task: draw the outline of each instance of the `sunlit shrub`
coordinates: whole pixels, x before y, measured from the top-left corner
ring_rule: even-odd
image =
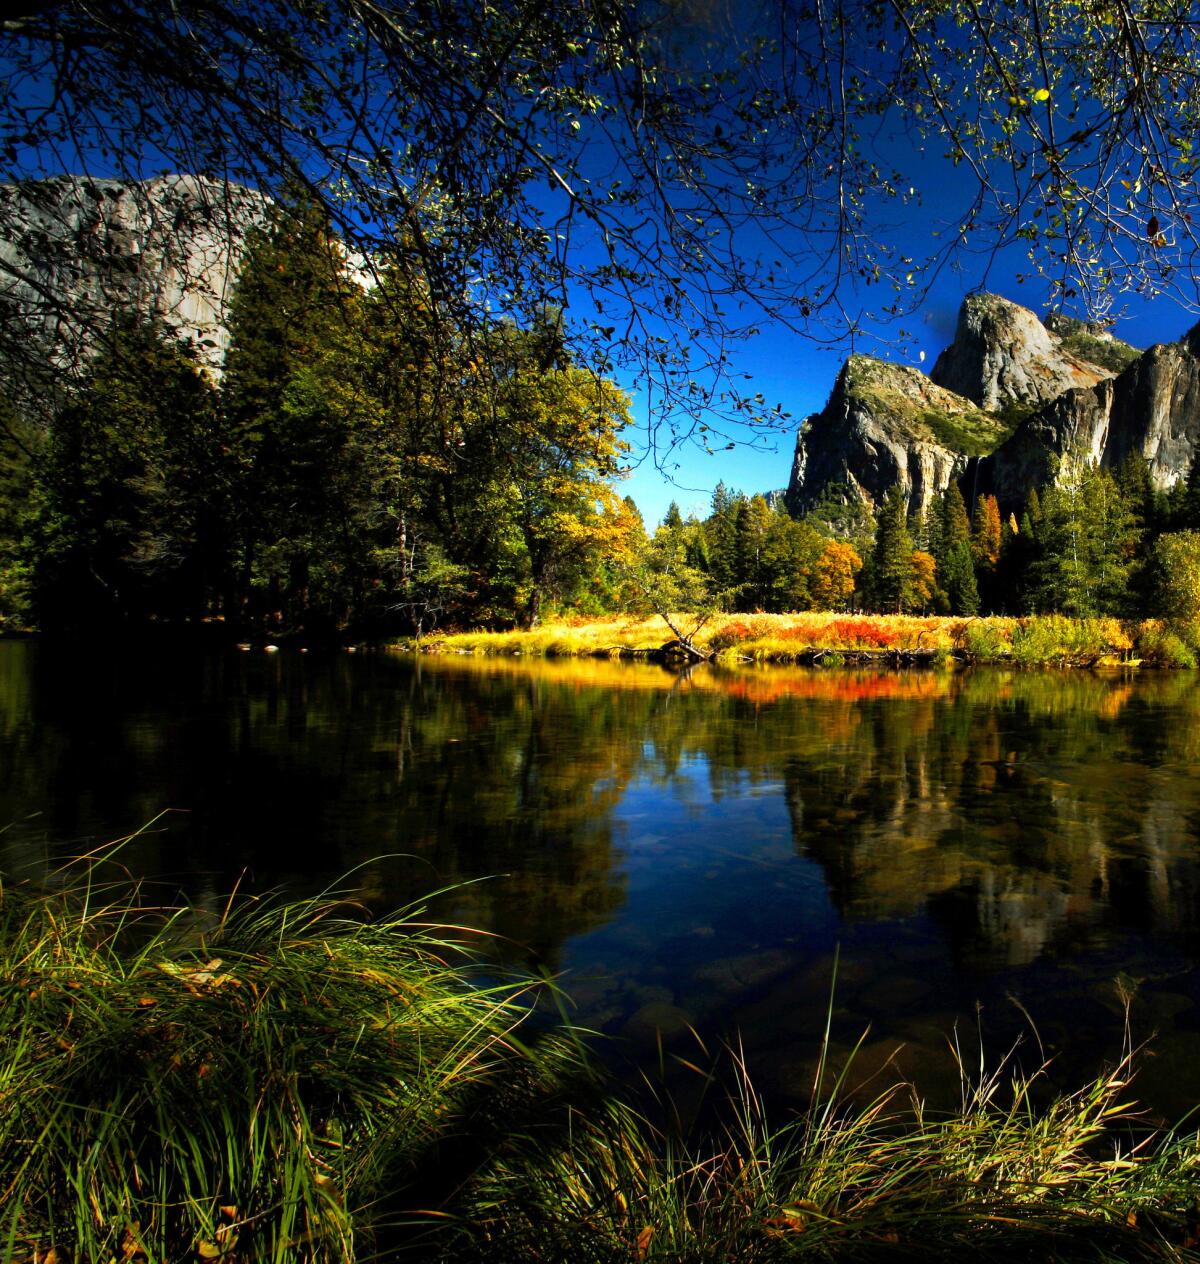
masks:
[[[897,629],[883,624],[880,620],[868,618],[849,618],[835,620],[830,627],[831,637],[846,647],[860,647],[891,648],[897,644],[899,637]]]
[[[1134,643],[1128,629],[1116,618],[1074,619],[1056,613],[1021,620],[1012,637],[1012,654],[1015,661],[1030,666],[1051,663],[1080,663],[1126,655]]]
[[[963,649],[971,658],[986,661],[990,661],[1007,657],[1015,651],[1015,639],[1011,647],[1001,628],[987,621],[965,623],[961,636]]]
[[[1195,652],[1173,631],[1168,628],[1159,620],[1146,620],[1137,629],[1136,652],[1148,665],[1173,668],[1194,669],[1198,666]]]
[[[1018,663],[1025,666],[1034,666],[1058,661],[1067,656],[1067,646],[1063,644],[1065,629],[1059,624],[1068,622],[1055,616],[1022,620],[1013,633],[1011,648],[1012,657]]]
[[[1130,651],[1133,647],[1133,639],[1127,626],[1116,618],[1106,617],[1093,621],[1095,625],[1094,631],[1097,638],[1102,644],[1103,648],[1101,652],[1108,653],[1118,652],[1123,653]]]

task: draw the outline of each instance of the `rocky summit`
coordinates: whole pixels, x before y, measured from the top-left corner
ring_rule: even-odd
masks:
[[[1030,489],[1066,479],[1084,462],[1114,469],[1131,455],[1146,459],[1155,488],[1166,491],[1190,472],[1200,441],[1200,330],[1194,330],[1179,342],[1156,345],[1138,356],[1117,376],[1088,387],[1068,390],[1026,418],[1009,439],[970,471],[974,490],[994,493],[1003,505],[1021,503]]]
[[[825,409],[805,420],[798,437],[786,504],[800,515],[824,500],[857,497],[875,506],[894,485],[902,487],[915,511],[957,479],[968,501],[980,493],[995,493],[1004,508],[1018,508],[1032,488],[1067,479],[1085,462],[1113,469],[1133,454],[1147,460],[1155,486],[1166,490],[1188,474],[1200,444],[1200,326],[1179,341],[1140,352],[1099,327],[1057,315],[1043,322],[1030,310],[993,295],[973,295],[964,302],[953,343],[939,356],[932,373],[856,355],[841,370]]]
[[[1046,404],[1070,389],[1093,386],[1123,368],[1139,353],[1099,328],[1054,315],[1044,325],[1032,311],[992,294],[969,295],[960,309],[954,341],[939,356],[931,373],[932,381],[988,410],[1012,413]]]
[[[916,369],[862,356],[852,356],[841,370],[826,408],[806,421],[799,434],[786,503],[794,514],[804,514],[829,493],[858,496],[875,504],[892,485],[901,485],[914,507],[924,507],[932,497],[965,471],[969,458],[993,451],[1012,429],[1011,423],[975,405],[971,400],[942,387]]]

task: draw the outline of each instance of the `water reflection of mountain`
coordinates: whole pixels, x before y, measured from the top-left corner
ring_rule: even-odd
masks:
[[[788,771],[789,797],[798,847],[821,862],[838,908],[853,919],[902,918],[927,910],[938,920],[961,952],[1011,964],[1033,961],[1052,942],[1060,952],[1120,929],[1190,933],[1195,923],[1200,882],[1195,851],[1200,785],[1189,769],[1200,729],[1199,697],[1190,680],[1143,678],[1134,683],[1083,674],[964,674],[941,696],[905,707],[857,707],[842,719],[835,757],[796,761]]]
[[[1200,753],[1200,688],[1186,675],[1125,678],[1074,672],[865,673],[772,669],[742,672],[696,671],[684,679],[607,664],[505,664],[485,667],[489,679],[543,681],[542,704],[568,731],[597,705],[594,689],[619,691],[622,723],[603,730],[627,750],[614,758],[624,769],[667,786],[699,759],[715,801],[760,785],[782,783],[798,852],[819,862],[836,908],[848,919],[871,922],[930,915],[960,955],[995,964],[1027,964],[1048,949],[1069,954],[1126,931],[1192,936],[1200,906],[1200,879],[1195,844],[1200,823],[1200,782],[1190,771]],[[588,704],[564,722],[562,690]]]
[[[1081,673],[890,673],[700,669],[682,678],[653,667],[605,662],[414,660],[388,656],[142,656],[122,661],[6,644],[0,659],[0,824],[37,809],[44,815],[0,837],[7,864],[120,833],[170,806],[188,811],[130,850],[131,863],[147,872],[188,875],[194,888],[213,889],[248,865],[257,884],[313,885],[387,852],[393,858],[362,872],[368,895],[389,904],[442,885],[469,882],[452,901],[456,916],[527,946],[553,966],[566,940],[610,921],[626,900],[620,813],[631,790],[678,798],[701,777],[713,802],[736,804],[748,791],[780,795],[787,805],[796,852],[818,864],[839,915],[856,924],[928,917],[961,959],[1022,965],[1047,952],[1069,953],[1126,932],[1193,936],[1200,904],[1195,842],[1200,824],[1200,689],[1188,674],[1109,678]],[[721,845],[750,847],[753,840],[731,837]]]

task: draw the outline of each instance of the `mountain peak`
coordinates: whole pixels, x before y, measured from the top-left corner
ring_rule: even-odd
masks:
[[[980,293],[967,296],[960,309],[954,341],[938,357],[931,375],[933,381],[992,411],[1029,411],[1076,387],[1089,387],[1118,373],[1139,354],[1099,327],[1056,314],[1043,323],[1033,311],[995,294]]]

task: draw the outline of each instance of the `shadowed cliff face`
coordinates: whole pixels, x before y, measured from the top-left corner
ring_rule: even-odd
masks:
[[[193,341],[202,362],[217,370],[226,346],[225,314],[249,227],[265,223],[267,202],[252,191],[183,174],[133,184],[71,176],[0,188],[0,312],[7,343],[20,335],[30,360],[69,369],[87,355],[116,313],[134,311],[161,319]]]
[[[1002,419],[976,407],[970,400],[940,387],[916,369],[855,355],[844,365],[825,410],[807,419],[798,438],[787,503],[793,513],[805,513],[834,485],[875,503],[897,482],[909,497],[913,508],[923,507],[965,469],[969,456],[990,452],[1009,430]]]
[[[1023,501],[1031,487],[1068,477],[1085,462],[1115,469],[1131,454],[1146,459],[1155,487],[1164,491],[1189,474],[1200,439],[1200,336],[1195,330],[1180,342],[1154,346],[1135,359],[1119,376],[1087,388],[1068,391],[1026,419],[1009,440],[979,464],[977,487],[995,493],[1004,507],[1014,507]]]

